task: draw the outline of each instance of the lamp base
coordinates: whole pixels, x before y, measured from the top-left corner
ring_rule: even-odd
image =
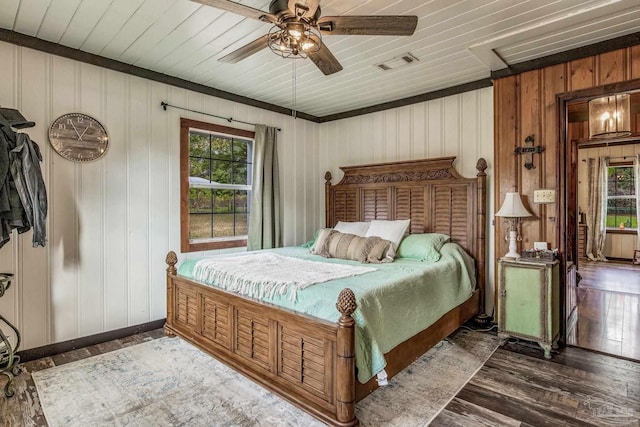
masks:
[[[520,258],[520,254],[517,251],[517,242],[516,244],[517,236],[517,232],[514,230],[510,230],[509,233],[509,252],[503,257],[507,258],[511,258],[515,259]]]

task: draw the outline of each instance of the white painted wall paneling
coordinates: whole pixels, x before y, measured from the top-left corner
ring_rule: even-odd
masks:
[[[0,252],[0,268],[17,274],[16,286],[0,301],[0,310],[22,330],[26,349],[162,318],[165,314],[164,255],[179,246],[179,117],[226,123],[204,115],[172,109],[162,111],[160,101],[201,111],[280,127],[279,144],[285,246],[309,241],[316,229],[324,225],[324,172],[329,169],[339,181],[338,166],[449,155],[458,155],[457,163],[463,175],[474,176],[477,157],[484,156],[489,162],[489,190],[491,194],[492,134],[492,90],[487,89],[359,117],[318,125],[310,122],[157,83],[0,42],[0,57],[7,66],[5,77],[0,83],[0,105],[17,107],[38,125],[27,131],[42,146],[45,159],[43,168],[49,194],[49,245],[45,248],[31,249],[30,233],[14,237]],[[107,128],[111,142],[106,156],[95,162],[77,165],[58,156],[49,147],[46,136],[48,124],[58,116],[74,110],[96,116]],[[490,271],[489,294],[493,282]],[[194,253],[183,256],[199,256],[204,253]]]
[[[0,271],[16,273],[15,284],[0,301],[0,311],[22,331],[23,350],[155,320],[165,317],[165,254],[179,248],[179,118],[184,117],[228,125],[227,121],[175,109],[161,110],[160,101],[206,112],[279,127],[283,130],[278,134],[284,216],[284,244],[299,244],[311,238],[323,213],[323,194],[317,161],[319,125],[280,114],[227,101],[0,42],[0,58],[5,66],[0,88],[0,105],[17,108],[38,125],[25,131],[42,147],[44,159],[42,166],[49,197],[48,244],[45,248],[31,248],[31,232],[21,235],[13,234],[10,242],[0,250]],[[49,146],[47,135],[48,126],[56,117],[69,112],[81,112],[94,116],[104,124],[110,136],[110,145],[104,158],[88,163],[73,163],[57,155]],[[236,125],[247,130],[253,126]]]
[[[340,166],[448,156],[457,156],[455,166],[463,176],[472,177],[476,175],[476,163],[478,158],[483,157],[488,161],[487,180],[488,188],[487,201],[493,200],[493,96],[491,87],[479,90],[394,109],[322,124],[320,130],[319,163],[322,171],[329,170],[332,174],[334,184],[342,178]],[[494,280],[493,263],[488,263],[487,296],[494,293]],[[494,246],[493,233],[487,224],[488,247],[487,260],[493,259]],[[493,298],[487,298],[487,312],[491,314]],[[487,217],[490,222],[493,217],[493,206],[488,206]],[[323,219],[319,226],[324,224]]]

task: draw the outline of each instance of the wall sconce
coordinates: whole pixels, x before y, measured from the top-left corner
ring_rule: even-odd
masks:
[[[504,201],[499,211],[495,213],[495,216],[504,218],[505,222],[509,224],[509,233],[508,237],[509,243],[509,252],[503,257],[510,258],[518,258],[521,256],[517,252],[517,245],[516,241],[521,241],[522,237],[517,233],[518,226],[521,222],[523,217],[528,217],[532,215],[524,206],[521,200],[519,193],[506,193]]]
[[[595,99],[588,101],[589,119],[589,138],[605,138],[626,136],[631,134],[630,123],[630,94],[618,94]]]

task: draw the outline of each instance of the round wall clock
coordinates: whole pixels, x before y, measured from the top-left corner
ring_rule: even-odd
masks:
[[[90,116],[79,113],[69,113],[61,116],[52,123],[49,129],[49,139],[52,146],[57,153],[66,159],[79,162],[83,162],[95,160],[101,157],[105,153],[108,146],[108,135],[103,125],[97,120]]]

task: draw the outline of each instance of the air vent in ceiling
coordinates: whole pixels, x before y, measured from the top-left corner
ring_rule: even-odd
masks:
[[[386,71],[398,68],[417,63],[420,60],[411,53],[406,53],[394,58],[375,65],[378,68],[383,71]]]

